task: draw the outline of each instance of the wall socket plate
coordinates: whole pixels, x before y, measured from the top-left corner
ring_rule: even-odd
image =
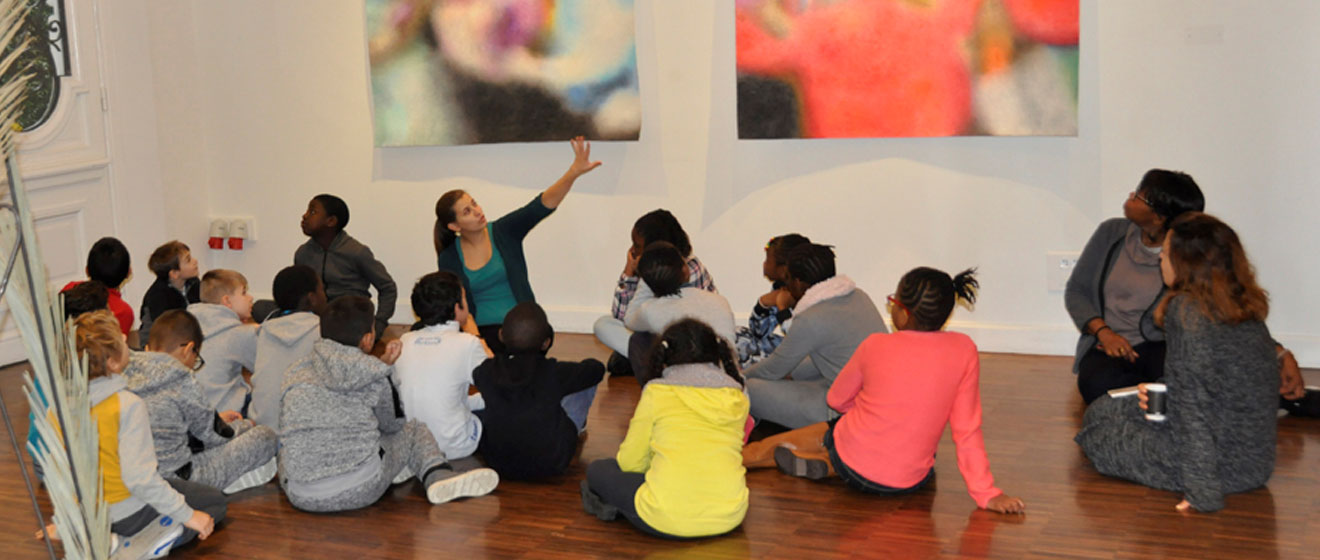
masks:
[[[258,239],[256,219],[251,216],[208,216],[208,223],[218,219],[228,222],[241,221],[245,222],[247,226],[247,236],[244,242],[254,242]]]
[[[1067,281],[1076,266],[1081,252],[1073,251],[1051,251],[1046,253],[1046,271],[1047,291],[1052,292],[1061,292],[1065,290]]]

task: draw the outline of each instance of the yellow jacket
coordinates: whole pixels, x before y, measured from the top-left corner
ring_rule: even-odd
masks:
[[[714,364],[688,364],[665,369],[663,377],[652,381],[645,386],[616,459],[623,471],[645,473],[646,482],[635,493],[634,504],[639,516],[655,530],[681,537],[718,535],[734,529],[742,522],[748,508],[748,494],[741,454],[749,402],[740,385]]]

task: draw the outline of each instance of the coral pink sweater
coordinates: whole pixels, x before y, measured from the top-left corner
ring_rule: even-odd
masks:
[[[843,414],[834,430],[835,449],[845,465],[875,483],[902,489],[920,482],[934,465],[934,455],[946,424],[951,425],[959,467],[971,496],[981,508],[1002,491],[995,487],[985,451],[981,429],[981,407],[979,395],[979,358],[975,344],[964,333],[901,331],[890,334],[873,334],[863,342],[840,373],[828,393],[828,405]]]

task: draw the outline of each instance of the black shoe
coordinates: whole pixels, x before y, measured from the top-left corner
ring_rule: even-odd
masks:
[[[626,377],[635,375],[629,359],[616,352],[612,352],[607,362],[607,371],[611,377]]]
[[[595,492],[591,490],[587,481],[582,479],[580,487],[582,503],[584,511],[594,516],[603,521],[613,521],[618,517],[619,513],[618,508],[604,502]]]
[[[1290,415],[1294,416],[1315,418],[1320,416],[1320,389],[1308,386],[1304,396],[1296,400],[1288,400],[1280,399],[1280,408],[1287,410]]]

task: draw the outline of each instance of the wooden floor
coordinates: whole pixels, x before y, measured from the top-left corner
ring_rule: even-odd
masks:
[[[748,473],[752,504],[743,526],[729,536],[707,541],[671,542],[640,535],[625,522],[604,523],[581,512],[578,489],[585,462],[614,455],[639,393],[632,378],[611,379],[601,385],[580,459],[563,478],[546,484],[504,483],[490,496],[437,506],[428,505],[417,482],[396,486],[375,506],[353,513],[318,515],[294,511],[274,483],[233,496],[227,519],[210,539],[176,552],[175,557],[282,558],[815,558],[893,557],[1108,558],[1320,558],[1320,420],[1280,419],[1277,468],[1268,488],[1231,496],[1220,513],[1183,515],[1173,510],[1180,496],[1097,475],[1073,442],[1081,411],[1068,358],[986,354],[981,358],[985,440],[998,486],[1027,500],[1026,515],[1006,516],[978,510],[966,493],[947,434],[938,454],[936,482],[929,489],[901,498],[872,497],[848,491],[840,482],[818,483],[786,477],[773,470]],[[12,448],[6,443],[0,457],[0,552],[3,558],[41,558],[47,550],[29,536],[37,528]],[[0,390],[21,435],[28,426],[16,368],[0,371]],[[553,353],[561,358],[604,357],[607,351],[586,335],[560,335]],[[1309,382],[1320,382],[1320,373],[1307,371]]]

